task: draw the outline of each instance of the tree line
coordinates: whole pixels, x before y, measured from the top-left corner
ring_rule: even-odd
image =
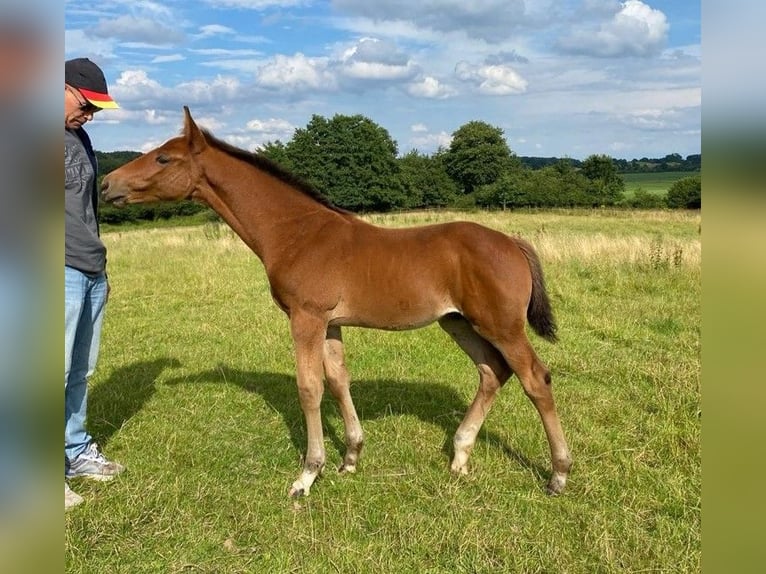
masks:
[[[612,159],[619,173],[645,173],[674,171],[675,172],[701,172],[701,154],[692,154],[684,157],[677,153],[671,153],[662,158],[650,158],[644,157],[640,159]],[[522,164],[533,169],[538,169],[556,164],[560,159],[556,157],[534,157],[520,156]],[[582,167],[582,160],[571,159],[574,167]]]
[[[315,114],[305,128],[296,129],[290,141],[271,141],[256,150],[314,186],[337,206],[359,213],[446,207],[459,208],[515,209],[522,208],[620,206],[631,208],[699,208],[701,204],[700,154],[683,158],[677,153],[660,159],[621,160],[602,154],[594,154],[582,161],[566,158],[525,158],[517,156],[509,147],[501,129],[480,121],[469,121],[453,133],[451,144],[429,155],[414,150],[400,156],[396,143],[385,129],[363,115],[337,115],[330,119]],[[191,201],[174,204],[141,204],[119,208],[104,204],[99,212],[101,221],[111,223],[147,219],[157,219],[196,213],[206,208]],[[690,171],[690,176],[681,179],[671,186],[665,197],[640,190],[627,197],[621,172],[672,171]],[[100,174],[104,175],[141,154],[137,152],[97,152]]]

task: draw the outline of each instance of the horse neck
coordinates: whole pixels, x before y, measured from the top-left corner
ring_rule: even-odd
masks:
[[[246,162],[215,149],[210,149],[199,156],[206,183],[198,187],[197,197],[209,205],[257,255],[268,268],[270,261],[281,259],[283,249],[295,249],[296,238],[310,237],[313,229],[321,229],[331,218],[343,217],[276,176]]]

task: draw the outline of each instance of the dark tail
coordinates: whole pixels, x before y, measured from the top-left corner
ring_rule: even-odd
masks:
[[[532,245],[516,236],[514,239],[528,261],[532,277],[532,286],[531,299],[527,311],[527,320],[537,334],[551,342],[557,342],[557,326],[546,289],[542,267],[536,252]]]

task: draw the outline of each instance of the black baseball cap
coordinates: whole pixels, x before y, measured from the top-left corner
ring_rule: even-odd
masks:
[[[78,58],[65,61],[65,83],[75,88],[92,104],[100,108],[119,108],[118,104],[109,96],[106,81],[102,70],[88,58]]]

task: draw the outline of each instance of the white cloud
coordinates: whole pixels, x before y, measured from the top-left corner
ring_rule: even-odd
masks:
[[[429,133],[415,132],[418,133],[409,139],[409,143],[412,149],[417,149],[423,151],[435,150],[441,147],[446,149],[451,143],[452,139],[452,135],[443,130],[437,133]]]
[[[172,27],[164,25],[154,19],[137,17],[129,15],[123,15],[110,20],[101,19],[92,30],[92,34],[101,38],[112,38],[125,42],[133,42],[151,45],[173,45],[183,40],[183,34]]]
[[[273,118],[266,120],[255,119],[249,120],[246,124],[247,131],[255,134],[258,141],[262,142],[279,140],[284,142],[290,140],[297,128],[288,121],[283,119]]]
[[[269,8],[285,8],[311,4],[310,0],[206,0],[207,4],[217,7],[227,7],[247,9],[258,10],[263,10]]]
[[[472,83],[481,94],[502,96],[506,95],[525,93],[527,86],[527,81],[511,67],[506,65],[473,65],[465,61],[459,61],[455,68],[455,76],[462,81]]]
[[[180,103],[208,103],[226,101],[234,98],[239,94],[241,87],[238,79],[219,75],[211,81],[193,80],[180,83],[173,87],[164,87],[156,80],[150,78],[145,70],[126,70],[121,73],[114,86],[114,97],[119,102],[131,102],[142,105],[146,102],[163,102],[174,106]]]
[[[640,0],[626,0],[611,18],[595,27],[587,25],[576,30],[558,41],[559,47],[570,52],[601,57],[641,56],[655,55],[660,52],[666,43],[669,25],[664,13],[647,5]]]
[[[208,116],[201,116],[199,117],[195,116],[194,119],[195,123],[199,126],[210,131],[210,132],[214,134],[219,131],[223,130],[226,126],[226,124],[216,117]]]
[[[157,81],[150,79],[146,72],[142,70],[124,70],[115,82],[114,92],[117,99],[128,100],[139,100],[146,97],[153,98],[161,97],[166,90]]]
[[[670,116],[674,115],[674,112],[660,109],[649,109],[645,110],[637,110],[629,114],[624,120],[628,123],[642,129],[663,129],[667,127]]]
[[[443,99],[454,95],[458,92],[449,86],[442,83],[437,79],[430,76],[426,76],[421,79],[410,84],[407,89],[408,93],[413,96],[422,98]]]
[[[418,28],[414,23],[402,20],[390,21],[377,21],[366,18],[353,17],[331,18],[332,24],[338,29],[347,31],[360,36],[370,36],[403,40],[418,43],[437,43],[444,37],[444,33]]]
[[[249,76],[255,76],[263,63],[260,59],[264,55],[260,51],[249,49],[219,48],[211,48],[207,49],[193,49],[188,52],[205,58],[200,60],[198,65],[206,67],[211,67],[233,72]]]
[[[297,53],[293,56],[286,56],[279,53],[266,63],[259,67],[257,75],[257,82],[259,86],[271,89],[282,89],[287,91],[322,90],[333,89],[336,84],[334,76],[328,70],[328,58],[310,58],[301,53]]]
[[[394,43],[376,38],[372,37],[363,37],[352,46],[344,51],[340,59],[344,61],[376,62],[385,63],[391,65],[406,65],[409,60],[408,56],[400,51]]]
[[[129,3],[132,9],[136,10],[145,16],[156,19],[159,18],[173,18],[173,11],[167,5],[147,0],[139,0],[130,2]]]
[[[343,50],[339,57],[339,70],[346,77],[357,80],[388,81],[405,80],[417,75],[419,68],[409,57],[398,49],[396,45],[391,42],[374,38],[364,37],[352,46]]]
[[[194,37],[200,39],[208,38],[216,36],[221,36],[232,35],[236,33],[234,29],[226,26],[214,24],[204,25],[200,27],[200,33]]]
[[[215,68],[235,73],[244,74],[250,76],[256,75],[262,66],[262,62],[251,57],[237,57],[239,58],[216,59],[200,62],[200,66]]]
[[[153,109],[142,110],[143,119],[147,124],[154,125],[158,125],[177,124],[177,114],[174,114],[172,118]]]
[[[517,30],[525,19],[525,9],[524,0],[482,0],[478,1],[452,0],[334,0],[333,4],[338,11],[375,22],[383,22],[387,28],[390,24],[405,22],[421,30],[431,30],[443,33],[457,32],[470,37],[492,42],[501,42],[507,39],[513,30]]]
[[[410,126],[410,131],[413,134],[409,141],[411,147],[420,150],[435,150],[441,147],[448,147],[452,141],[452,135],[444,131],[432,134],[425,124],[419,123]]]
[[[667,108],[663,109],[655,108],[649,109],[638,109],[624,112],[616,117],[616,120],[625,125],[642,131],[657,132],[672,132],[670,131],[682,132],[686,130],[688,126],[694,125],[694,117],[699,116],[699,108]]]
[[[291,132],[296,128],[287,120],[272,118],[268,120],[264,120],[254,119],[247,122],[246,126],[248,130],[256,132]]]
[[[400,80],[410,78],[417,70],[409,63],[404,66],[393,65],[377,62],[352,62],[345,64],[342,68],[342,72],[345,76],[356,79],[379,80]]]
[[[182,54],[175,53],[177,54],[163,55],[165,56],[158,56],[151,60],[151,63],[155,64],[182,61],[186,59]]]
[[[67,58],[74,57],[90,57],[95,61],[109,59],[114,57],[114,42],[110,39],[88,37],[84,30],[79,29],[65,30],[65,54]]]
[[[233,99],[239,94],[241,85],[238,79],[233,77],[218,75],[212,82],[200,80],[195,80],[178,84],[175,89],[176,94],[185,102],[207,103],[225,101]]]
[[[230,57],[234,56],[247,57],[260,56],[261,52],[249,49],[238,49],[216,48],[208,48],[206,49],[191,49],[190,52],[204,56],[217,57]]]

